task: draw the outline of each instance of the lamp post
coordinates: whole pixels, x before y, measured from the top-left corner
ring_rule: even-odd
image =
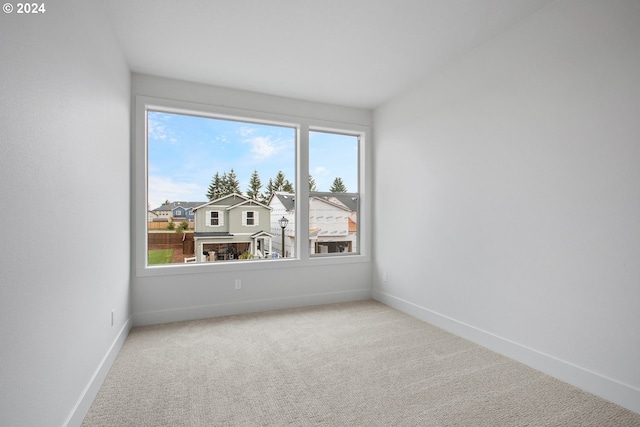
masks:
[[[285,255],[285,229],[289,221],[288,220],[284,215],[282,218],[278,220],[278,222],[282,230],[282,252],[281,254],[284,259]]]

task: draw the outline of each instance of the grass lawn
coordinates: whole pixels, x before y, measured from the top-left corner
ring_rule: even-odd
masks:
[[[166,264],[171,263],[173,255],[173,249],[165,249],[161,250],[148,250],[148,265],[161,264]]]

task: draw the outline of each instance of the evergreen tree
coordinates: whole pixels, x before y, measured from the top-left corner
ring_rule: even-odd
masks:
[[[317,188],[316,183],[314,179],[310,174],[309,177],[309,191],[312,192],[316,192],[317,190]]]
[[[240,189],[240,184],[237,178],[237,176],[233,168],[232,168],[229,174],[225,174],[226,178],[224,185],[225,189],[225,193],[224,196],[235,193],[242,195],[242,191]]]
[[[332,185],[330,189],[330,192],[335,193],[346,193],[347,189],[342,180],[340,177],[336,177],[338,178],[335,178]]]
[[[213,178],[211,183],[208,188],[207,197],[210,201],[220,198],[223,190],[223,183],[221,178],[218,172],[216,172]]]
[[[293,184],[287,180],[283,172],[279,171],[274,179],[270,178],[265,192],[263,196],[263,202],[268,202],[274,192],[278,191],[285,192],[293,193],[294,189]]]
[[[229,173],[225,172],[221,175],[217,172],[216,172],[208,189],[207,196],[210,201],[235,193],[242,195],[242,191],[240,189],[240,185],[233,167]]]
[[[268,189],[272,192],[277,191],[284,191],[284,187],[286,180],[284,173],[281,171],[279,171],[276,176],[272,183],[272,185],[270,189]]]
[[[221,184],[219,197],[222,197],[228,194],[228,190],[229,186],[228,185],[228,180],[227,173],[226,171],[222,173],[221,180]]]
[[[293,184],[285,178],[284,172],[283,174],[282,171],[279,171],[276,177],[275,184],[277,188],[276,191],[280,191],[292,193],[294,192]]]
[[[274,179],[270,178],[265,191],[262,193],[261,197],[260,202],[264,204],[268,204],[269,201],[274,190],[273,191],[274,185],[273,180]]]
[[[209,184],[207,195],[209,201],[215,200],[233,193],[242,194],[237,176],[233,168],[229,173],[225,172],[221,176],[218,171],[215,174],[210,185]]]
[[[257,170],[254,170],[253,174],[252,174],[249,182],[249,186],[245,194],[251,199],[258,200],[260,196],[260,190],[262,186]]]

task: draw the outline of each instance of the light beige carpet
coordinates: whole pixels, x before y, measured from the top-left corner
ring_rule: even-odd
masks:
[[[640,415],[615,405],[374,301],[355,302],[134,328],[127,339],[84,422],[83,426],[308,426],[312,425],[353,426],[640,426]]]

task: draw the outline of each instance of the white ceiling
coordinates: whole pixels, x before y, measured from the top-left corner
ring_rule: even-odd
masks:
[[[332,104],[365,108],[374,108],[449,62],[542,8],[553,0],[181,0],[103,0],[109,17],[132,71],[147,74]]]

